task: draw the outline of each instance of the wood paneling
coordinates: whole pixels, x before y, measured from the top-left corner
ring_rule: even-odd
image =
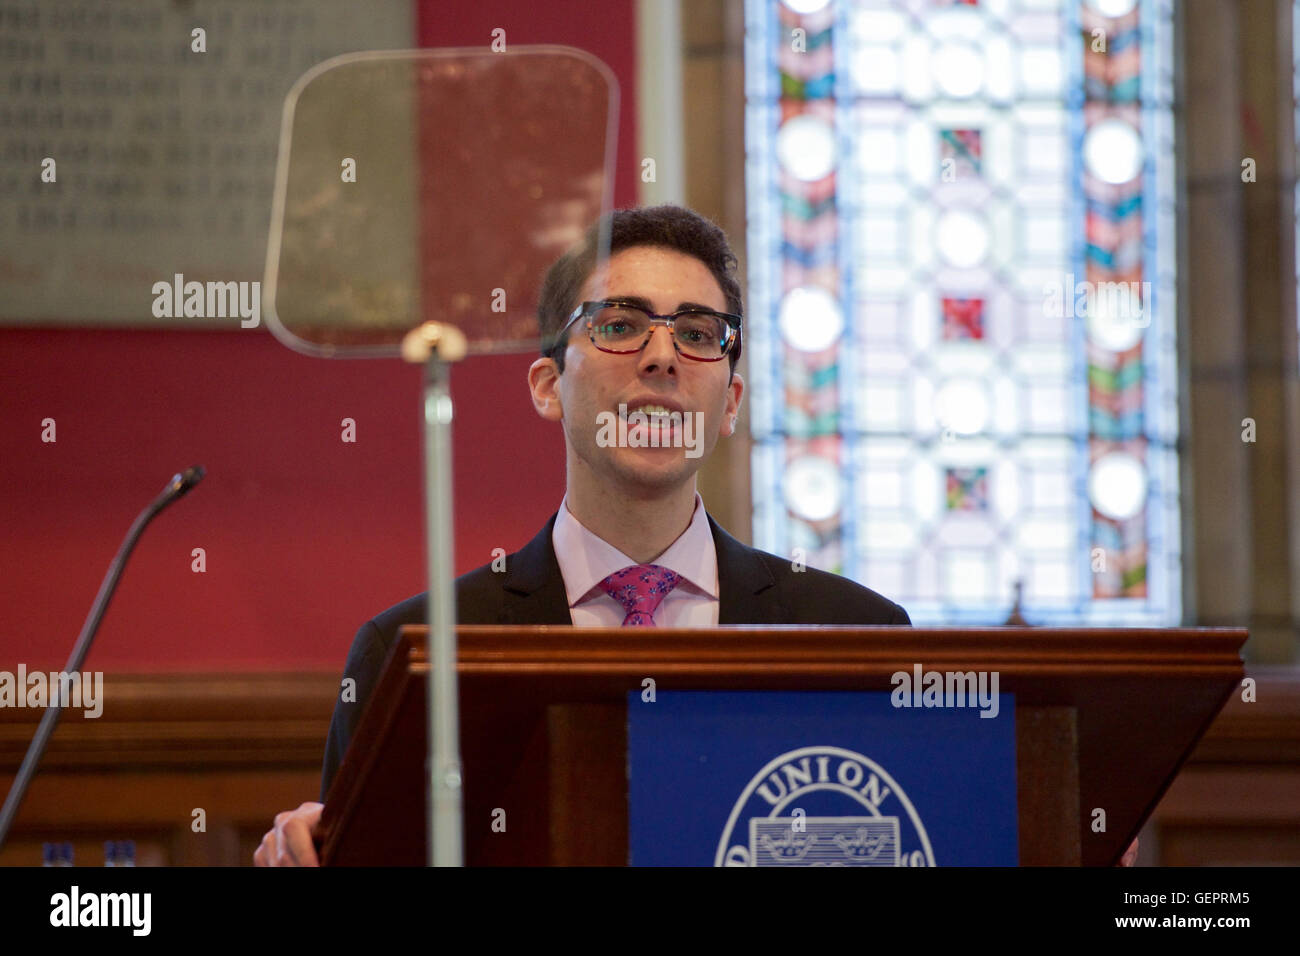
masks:
[[[72,841],[78,865],[101,865],[105,839],[135,839],[138,865],[245,865],[277,812],[317,798],[324,741],[338,683],[337,674],[258,673],[254,674],[171,674],[105,675],[103,716],[90,720],[78,711],[64,713],[0,856],[0,865],[40,865],[43,841]],[[0,786],[6,794],[43,711],[24,709],[0,709]],[[205,830],[197,832],[195,809],[203,809]]]
[[[79,864],[100,865],[106,839],[135,839],[139,865],[245,865],[275,813],[317,796],[322,748],[338,680],[335,674],[255,673],[238,675],[144,674],[107,679],[105,715],[95,721],[72,715],[61,724],[0,857],[0,865],[38,865],[43,840],[73,840]],[[1175,780],[1144,831],[1144,861],[1171,865],[1300,863],[1300,677],[1284,672],[1256,672],[1257,702],[1232,698]],[[0,710],[0,786],[6,793],[41,711],[5,709]],[[206,833],[191,830],[194,808],[206,810]]]
[[[1234,695],[1155,810],[1144,831],[1144,838],[1153,844],[1153,852],[1143,855],[1143,861],[1171,865],[1300,865],[1300,675],[1288,669],[1255,669],[1256,699],[1249,703]]]

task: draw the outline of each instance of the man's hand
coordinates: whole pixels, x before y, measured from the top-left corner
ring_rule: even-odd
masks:
[[[1136,838],[1125,852],[1117,866],[1122,867],[1135,867],[1138,854],[1138,841]]]
[[[254,854],[255,866],[320,866],[313,841],[324,805],[318,802],[304,802],[295,810],[282,812],[276,815],[273,828],[266,833]]]

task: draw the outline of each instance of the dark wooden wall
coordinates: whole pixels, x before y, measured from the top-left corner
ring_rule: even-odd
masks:
[[[78,865],[102,865],[105,839],[134,839],[138,865],[246,865],[275,813],[317,797],[323,744],[338,680],[337,673],[110,675],[104,691],[114,705],[95,721],[74,713],[61,723],[0,859],[0,865],[40,865],[42,841],[73,841]],[[1300,678],[1283,672],[1258,674],[1257,702],[1231,701],[1189,760],[1143,832],[1140,862],[1169,865],[1300,864]],[[36,710],[0,708],[0,789],[6,792],[42,712]],[[191,829],[196,807],[206,811],[206,832]]]

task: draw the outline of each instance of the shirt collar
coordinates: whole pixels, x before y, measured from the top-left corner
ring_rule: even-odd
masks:
[[[552,532],[552,540],[570,608],[602,593],[596,586],[607,576],[636,562],[582,525],[567,508],[567,493],[560,506]],[[667,568],[679,575],[690,588],[716,599],[719,593],[716,549],[703,501],[697,491],[692,519],[687,529],[659,556],[650,562]]]

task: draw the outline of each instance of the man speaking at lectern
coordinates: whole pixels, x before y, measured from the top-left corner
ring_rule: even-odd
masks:
[[[532,624],[695,627],[729,624],[909,625],[905,609],[853,581],[742,545],[711,520],[696,489],[696,473],[719,439],[734,434],[745,382],[734,372],[742,341],[741,302],[734,255],[721,228],[688,209],[666,206],[612,212],[609,258],[597,263],[597,226],[549,269],[538,304],[544,354],[529,368],[528,383],[536,413],[563,426],[566,446],[566,493],[557,511],[526,546],[506,558],[504,571],[486,565],[457,579],[457,620],[465,624]],[[326,747],[321,793],[324,800],[400,626],[426,622],[426,595],[417,595],[385,611],[360,627],[350,651],[344,676],[356,679],[356,702],[336,702]],[[313,865],[318,862],[311,838],[323,804],[312,802],[279,814],[254,855],[258,865]]]

